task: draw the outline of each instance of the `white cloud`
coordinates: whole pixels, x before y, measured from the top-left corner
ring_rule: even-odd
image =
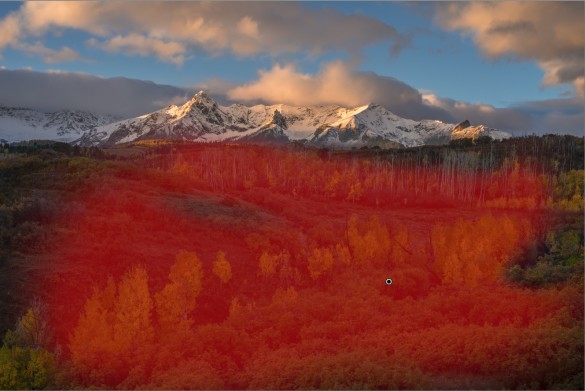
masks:
[[[77,60],[81,59],[81,56],[75,51],[67,47],[63,47],[61,50],[57,51],[52,50],[48,53],[44,55],[44,61],[49,64]]]
[[[462,102],[438,97],[430,91],[421,92],[396,79],[378,75],[372,72],[354,71],[348,63],[337,61],[325,65],[317,74],[308,74],[300,72],[294,65],[275,65],[269,70],[260,71],[258,79],[249,83],[233,87],[227,91],[227,96],[234,101],[262,102],[271,104],[282,103],[301,106],[306,105],[335,104],[347,107],[353,107],[370,103],[377,103],[394,113],[405,118],[420,120],[425,119],[435,119],[455,123],[466,119],[475,124],[482,124],[503,130],[524,131],[531,128],[532,122],[528,114],[515,108],[498,108],[487,104]]]
[[[185,60],[186,47],[181,43],[170,41],[166,41],[157,38],[147,37],[137,34],[130,34],[124,36],[118,35],[101,43],[94,39],[87,40],[89,45],[99,47],[109,52],[117,53],[122,52],[133,55],[138,55],[142,56],[155,55],[159,60],[176,64],[181,66]]]
[[[417,90],[398,80],[390,77],[383,77],[371,72],[361,72],[353,70],[349,64],[341,61],[336,61],[327,64],[315,75],[302,73],[292,64],[282,65],[275,65],[269,70],[260,70],[258,79],[249,83],[234,87],[227,92],[228,97],[236,101],[259,101],[267,103],[282,103],[299,106],[312,105],[334,104],[350,107],[368,104],[373,102],[380,104],[399,115],[409,118],[419,119],[432,116],[437,116],[443,119],[449,118],[447,113],[424,104],[421,95]]]
[[[46,64],[50,64],[78,60],[82,59],[81,55],[77,52],[68,47],[63,47],[59,50],[56,50],[46,47],[39,42],[31,44],[14,44],[15,48],[31,54],[40,56]]]
[[[10,14],[0,21],[0,51],[5,47],[16,42],[20,38],[21,32],[18,18],[14,14]]]
[[[258,23],[248,16],[245,16],[238,22],[237,27],[238,31],[244,35],[253,38],[258,38],[259,36]]]
[[[544,72],[543,85],[548,86],[569,83],[574,85],[577,94],[583,95],[583,85],[585,45],[584,9],[585,2],[503,2],[462,2],[437,4],[436,19],[442,27],[448,30],[459,30],[472,36],[474,41],[486,56],[493,59],[509,56],[521,59],[536,60]]]
[[[27,29],[26,24],[30,21],[19,11],[7,15],[4,19],[0,20],[0,61],[2,58],[1,52],[6,46],[11,46],[16,49],[32,54],[41,56],[45,63],[56,63],[81,59],[81,56],[75,51],[68,47],[63,47],[59,50],[57,50],[46,47],[39,42],[29,43],[23,42],[22,38],[27,34]]]

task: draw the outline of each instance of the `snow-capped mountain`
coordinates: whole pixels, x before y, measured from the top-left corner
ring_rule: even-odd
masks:
[[[416,121],[402,118],[375,103],[350,109],[333,105],[306,107],[297,107],[280,104],[247,106],[236,104],[225,106],[220,105],[204,92],[200,90],[192,99],[180,106],[172,105],[158,111],[133,118],[115,122],[111,117],[76,111],[63,111],[52,113],[44,113],[32,110],[0,108],[0,139],[15,141],[30,139],[50,139],[71,142],[85,146],[96,145],[110,145],[141,140],[158,139],[205,141],[235,141],[259,143],[285,143],[296,141],[312,146],[344,149],[366,146],[378,146],[384,148],[411,147],[429,144],[447,144],[451,139],[464,138],[475,138],[486,135],[496,139],[509,138],[510,134],[482,126],[471,126],[467,120],[457,125],[434,120]]]
[[[277,105],[258,105],[250,107],[239,104],[228,106],[221,106],[204,92],[200,91],[190,100],[181,106],[172,105],[164,109],[142,116],[98,127],[88,142],[99,142],[108,145],[146,139],[166,139],[208,141],[240,141],[281,143],[297,140],[311,145],[335,148],[348,148],[366,146],[395,147],[410,147],[428,144],[446,144],[452,139],[466,137],[475,138],[484,135],[497,139],[508,138],[510,134],[482,126],[471,126],[466,120],[458,125],[431,120],[415,121],[399,117],[379,105],[373,104],[349,109],[338,106],[295,107],[281,104]]]
[[[101,115],[80,111],[76,111],[66,110],[48,113],[31,109],[21,108],[0,107],[0,139],[11,142],[15,142],[29,140],[52,140],[68,142],[73,142],[92,130],[96,128],[116,121],[116,117],[105,115]]]

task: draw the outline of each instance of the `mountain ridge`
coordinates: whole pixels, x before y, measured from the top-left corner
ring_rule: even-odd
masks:
[[[221,106],[204,91],[200,91],[182,106],[172,105],[155,112],[98,128],[104,145],[148,139],[168,139],[200,141],[249,141],[282,143],[297,141],[320,147],[345,148],[368,146],[397,147],[411,147],[429,144],[445,144],[456,138],[487,136],[497,139],[508,138],[512,135],[481,125],[471,126],[467,120],[459,124],[448,124],[435,120],[416,121],[402,118],[375,103],[353,108],[347,108],[335,105],[310,106],[291,106],[282,104],[245,106],[241,104]]]
[[[510,138],[510,134],[480,125],[473,126],[466,120],[458,124],[449,124],[436,120],[426,120],[418,121],[402,118],[376,103],[350,108],[334,105],[308,106],[293,106],[282,104],[246,106],[238,103],[223,107],[204,91],[200,91],[182,105],[171,105],[159,110],[133,118],[115,121],[111,118],[101,117],[86,113],[63,111],[44,122],[59,136],[69,136],[67,141],[82,145],[100,145],[104,146],[149,139],[185,140],[205,142],[234,141],[285,144],[295,141],[314,146],[341,149],[368,146],[387,148],[412,147],[430,144],[447,144],[451,139],[489,136],[495,139]],[[0,139],[2,136],[2,112],[0,107]]]
[[[110,115],[105,115],[76,110],[63,110],[52,112],[46,112],[29,108],[13,107],[9,107],[0,105],[0,138],[12,142],[39,139],[46,139],[58,141],[71,142],[96,128],[119,120],[120,119]]]

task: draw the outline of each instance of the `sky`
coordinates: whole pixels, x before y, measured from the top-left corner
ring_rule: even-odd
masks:
[[[584,2],[238,2],[0,2],[0,105],[34,108],[47,111],[79,109],[129,118],[186,101],[196,91],[203,89],[222,103],[315,105],[332,104],[351,107],[375,102],[406,119],[434,119],[455,123],[468,119],[473,124],[483,124],[518,135],[552,133],[584,135]]]

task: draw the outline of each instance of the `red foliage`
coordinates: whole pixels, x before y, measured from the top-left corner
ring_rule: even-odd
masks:
[[[470,170],[414,169],[383,160],[334,157],[322,160],[317,153],[253,147],[207,146],[183,151],[161,171],[144,168],[144,173],[106,178],[100,191],[87,197],[63,224],[74,234],[64,236],[55,254],[61,261],[60,271],[47,279],[54,320],[61,343],[66,346],[81,385],[133,388],[473,388],[559,387],[582,371],[583,348],[582,293],[574,286],[531,291],[507,286],[499,277],[506,262],[532,233],[538,212],[531,207],[512,210],[488,209],[484,206],[488,200],[533,200],[536,206],[544,196],[537,177],[516,164],[488,174]],[[391,276],[393,285],[384,284]]]

